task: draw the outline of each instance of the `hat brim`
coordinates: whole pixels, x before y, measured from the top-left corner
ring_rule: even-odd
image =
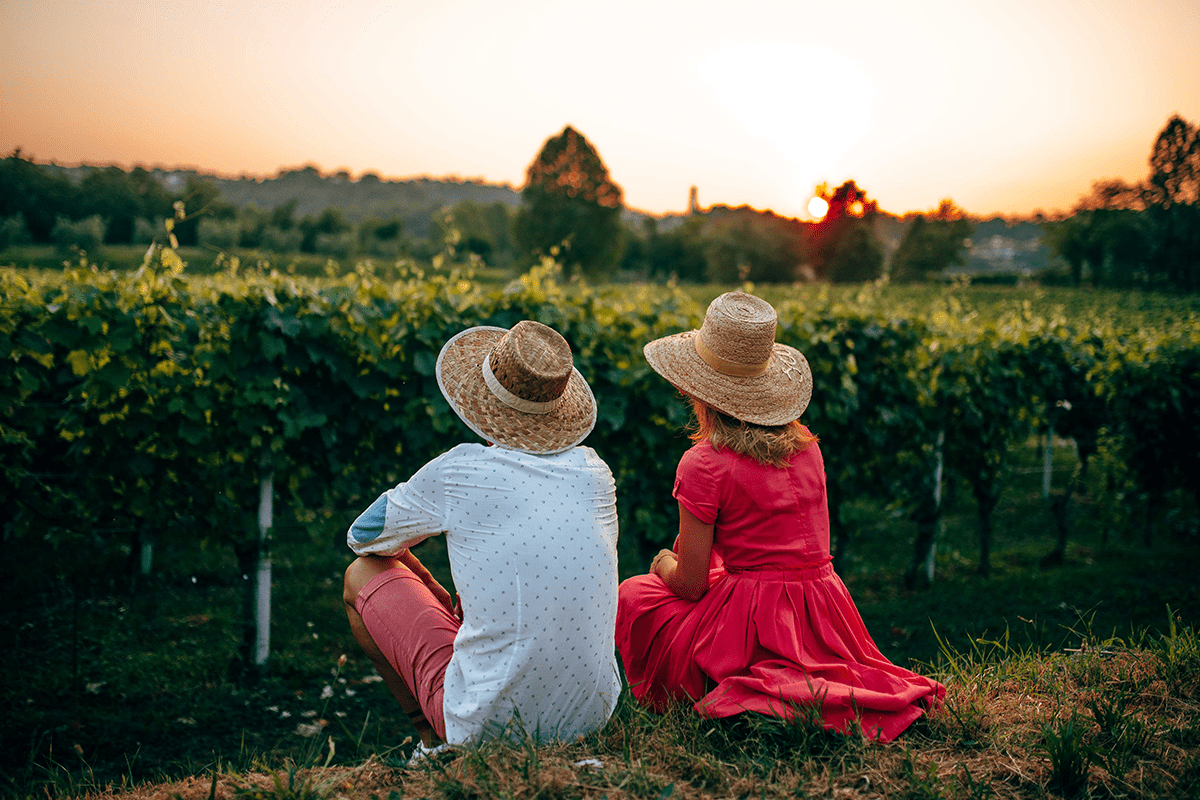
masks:
[[[767,370],[763,374],[751,377],[733,376],[719,372],[703,360],[696,349],[694,339],[700,331],[688,331],[651,341],[642,348],[648,362],[655,371],[683,392],[734,418],[755,424],[771,426],[784,425],[800,418],[810,402],[813,384],[811,370],[803,354],[795,348],[776,342]]]
[[[541,455],[563,452],[583,441],[594,427],[596,419],[596,403],[590,386],[575,367],[559,402],[553,410],[544,414],[525,413],[507,406],[488,389],[482,375],[482,363],[508,329],[490,326],[479,326],[459,332],[443,346],[436,363],[436,376],[440,390],[453,410],[471,430],[486,440],[508,448]]]

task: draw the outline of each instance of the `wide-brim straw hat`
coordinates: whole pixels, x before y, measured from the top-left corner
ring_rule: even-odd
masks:
[[[644,353],[651,367],[684,393],[701,401],[727,415],[746,422],[770,426],[784,425],[800,418],[811,398],[813,383],[811,370],[803,354],[795,348],[776,342],[777,314],[766,300],[741,292],[729,292],[714,299],[707,310],[702,328],[661,338],[644,345]]]
[[[443,346],[435,366],[439,388],[454,411],[470,429],[491,443],[534,454],[555,454],[579,444],[591,432],[596,420],[596,403],[589,385],[573,364],[570,346],[559,332],[541,323],[525,320],[508,329],[489,326],[472,327],[454,336]]]

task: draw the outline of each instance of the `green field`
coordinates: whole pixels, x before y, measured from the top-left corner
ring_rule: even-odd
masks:
[[[1200,616],[1200,530],[1195,496],[1174,490],[1157,517],[1153,546],[1144,546],[1138,514],[1113,515],[1103,470],[1094,468],[1068,511],[1071,534],[1065,565],[1042,566],[1057,536],[1048,500],[1042,497],[1041,457],[1036,437],[1014,447],[1004,491],[993,515],[992,575],[979,577],[976,508],[969,485],[951,482],[938,539],[935,582],[928,590],[904,590],[901,577],[910,557],[916,527],[906,516],[875,500],[852,499],[842,513],[853,537],[841,572],[880,648],[895,661],[944,678],[960,696],[959,717],[944,717],[872,757],[856,746],[785,728],[730,729],[678,715],[660,721],[625,706],[610,728],[570,754],[624,763],[621,779],[548,785],[540,796],[817,796],[837,785],[854,797],[874,796],[858,778],[888,759],[887,797],[943,797],[967,786],[966,796],[1056,797],[1038,741],[1040,723],[1055,723],[1103,692],[1074,673],[1070,654],[1085,645],[1138,659],[1141,671],[1159,670],[1173,615],[1187,628]],[[8,598],[0,611],[0,647],[4,647],[0,765],[5,796],[79,796],[93,789],[213,774],[245,775],[321,763],[389,769],[401,765],[411,745],[407,723],[349,636],[340,599],[341,572],[350,560],[343,533],[358,509],[345,507],[328,522],[279,523],[275,531],[272,659],[262,675],[246,674],[237,658],[245,583],[231,549],[201,535],[163,537],[150,572],[128,583],[86,579],[67,553],[46,542],[45,583]],[[1010,314],[1118,321],[1133,328],[1186,321],[1200,310],[1197,300],[1153,294],[986,287],[869,287],[749,287],[779,305],[869,308],[897,316],[945,313],[959,324],[1000,320]],[[1173,705],[1154,706],[1169,681],[1102,675],[1127,688],[1146,718],[1160,727],[1153,751],[1156,771],[1136,791],[1097,766],[1092,783],[1110,796],[1168,796],[1175,774],[1200,783],[1200,723],[1194,690],[1200,668],[1193,636]],[[501,791],[533,797],[530,760],[538,754],[497,750],[483,768],[471,755],[413,781],[431,796],[489,796]],[[1001,700],[1012,696],[989,676],[1012,669],[1076,676],[1038,696],[1048,705],[1007,734]],[[929,763],[956,764],[981,752],[994,762],[1016,757],[1030,775],[989,795],[958,774],[929,778]],[[705,752],[708,763],[655,751],[667,735],[669,752],[690,735],[725,744]],[[1060,491],[1078,464],[1069,441],[1053,448],[1053,484]],[[443,544],[435,538],[418,551],[444,583],[451,584]],[[650,302],[664,287],[620,284],[598,288],[600,294],[635,294]],[[645,570],[637,547],[622,547],[622,578]],[[991,654],[968,669],[947,657],[944,645],[961,653]],[[726,287],[684,287],[701,306]],[[137,558],[123,536],[97,531],[127,556]],[[622,540],[647,538],[623,518]],[[793,771],[760,763],[754,745]],[[822,437],[823,451],[836,451],[837,439]],[[567,757],[551,749],[544,754],[548,764]],[[492,275],[487,285],[503,285],[511,276]],[[1131,495],[1124,502],[1135,512],[1141,500]],[[526,790],[513,789],[524,769]],[[386,486],[363,487],[370,496]]]

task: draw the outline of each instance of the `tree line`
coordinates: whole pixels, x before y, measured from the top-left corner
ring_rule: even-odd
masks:
[[[1044,225],[1051,250],[1067,264],[1071,284],[1168,289],[1189,292],[1200,289],[1200,128],[1174,114],[1154,141],[1149,161],[1149,173],[1143,181],[1133,184],[1117,179],[1097,181],[1089,194],[1080,199],[1070,216]]]
[[[948,198],[936,210],[897,217],[887,213],[853,180],[814,189],[829,209],[820,220],[804,221],[745,206],[693,207],[688,214],[657,217],[630,212],[596,148],[570,125],[544,143],[528,169],[518,203],[465,199],[437,206],[376,200],[366,211],[331,205],[319,211],[312,207],[315,188],[331,182],[339,191],[325,197],[348,197],[347,191],[375,193],[386,183],[369,173],[354,186],[345,172],[324,179],[313,166],[286,172],[271,181],[269,208],[255,203],[245,181],[221,183],[244,202],[230,202],[213,179],[189,174],[182,189],[170,191],[147,169],[92,168],[78,181],[23,157],[19,150],[0,162],[0,248],[27,240],[94,252],[103,244],[164,242],[161,222],[180,201],[192,212],[174,228],[178,243],[221,251],[255,251],[270,255],[311,252],[336,259],[377,258],[428,260],[446,251],[502,268],[527,268],[548,255],[563,265],[566,275],[608,280],[618,273],[657,281],[786,283],[801,281],[862,282],[885,277],[901,283],[940,279],[966,264],[976,223]],[[1187,291],[1199,289],[1200,237],[1200,135],[1194,125],[1174,115],[1153,143],[1148,178],[1134,185],[1117,179],[1098,182],[1069,215],[1040,222],[1044,241],[1066,282]]]

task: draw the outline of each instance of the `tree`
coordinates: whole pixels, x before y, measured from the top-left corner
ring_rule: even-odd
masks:
[[[824,219],[810,225],[809,250],[815,275],[818,279],[839,282],[874,280],[882,274],[883,252],[873,229],[873,221],[878,212],[878,205],[851,179],[831,192],[826,185],[817,186],[817,192],[829,205]]]
[[[1146,193],[1153,247],[1149,260],[1151,280],[1160,280],[1179,290],[1192,291],[1200,288],[1200,130],[1176,115],[1171,117],[1155,141],[1150,158],[1151,172]]]
[[[1150,159],[1151,174],[1148,181],[1147,194],[1148,205],[1166,207],[1177,204],[1195,204],[1200,198],[1200,130],[1177,115],[1173,115],[1155,140]]]
[[[198,223],[201,216],[224,220],[236,219],[236,206],[220,199],[220,192],[215,183],[193,175],[188,178],[181,198],[187,210],[187,217],[176,222],[174,229],[179,245],[196,245],[198,241]]]
[[[1052,252],[1068,263],[1072,285],[1079,286],[1084,279],[1085,267],[1093,285],[1112,284],[1129,286],[1144,279],[1145,257],[1150,245],[1147,239],[1144,209],[1145,187],[1116,179],[1094,182],[1091,192],[1078,202],[1071,216],[1064,219],[1043,223],[1047,243]]]
[[[511,239],[512,221],[508,207],[501,203],[482,204],[469,200],[462,200],[447,212],[440,215],[438,221],[441,228],[441,237],[443,245],[448,241],[447,237],[451,228],[456,232],[458,248],[466,252],[473,253],[488,263],[495,265],[508,265],[512,259],[512,244]]]
[[[104,219],[106,226],[106,242],[127,244],[133,241],[135,220],[146,215],[143,211],[143,203],[133,182],[125,171],[115,166],[91,170],[81,181],[79,187],[82,211],[86,216],[97,215]]]
[[[304,217],[300,222],[298,226],[302,234],[302,240],[300,249],[304,252],[318,252],[318,239],[322,236],[335,236],[348,232],[351,226],[345,219],[340,209],[331,207],[325,209],[320,215]]]
[[[876,280],[882,275],[884,256],[882,248],[870,225],[860,221],[846,225],[843,235],[839,237],[837,246],[828,265],[828,279],[834,283],[855,283]]]
[[[1073,286],[1079,286],[1082,281],[1084,266],[1090,261],[1089,256],[1092,251],[1087,221],[1086,217],[1076,214],[1060,220],[1053,220],[1042,223],[1046,243],[1052,253],[1066,262],[1070,275],[1070,281]]]
[[[376,256],[382,256],[394,258],[400,256],[404,247],[403,223],[398,217],[385,220],[374,217],[368,217],[358,226],[357,235],[357,244],[360,252]]]
[[[705,240],[703,232],[704,218],[699,215],[691,215],[678,226],[664,233],[659,233],[656,226],[649,237],[646,246],[647,273],[650,277],[668,279],[674,277],[680,280],[700,282],[704,279],[706,268]]]
[[[733,208],[715,207],[709,211],[705,237],[707,262],[706,277],[710,282],[729,283],[748,280],[762,282],[791,282],[797,279],[804,245],[799,223],[778,216],[770,212],[762,212],[746,207]]]
[[[619,220],[623,202],[621,189],[611,179],[598,153],[582,134],[568,125],[561,133],[547,140],[527,170],[527,180],[522,192],[522,204],[514,223],[514,237],[519,248],[532,257],[556,252],[567,273],[581,272],[591,275],[600,275],[618,264],[623,243],[623,229]]]
[[[895,254],[890,274],[892,279],[902,282],[926,280],[944,271],[947,267],[964,265],[966,258],[967,240],[973,231],[974,226],[950,199],[942,200],[937,210],[928,215],[918,214],[908,228]]]
[[[28,230],[34,241],[46,243],[52,241],[52,232],[61,217],[70,220],[79,219],[78,191],[65,175],[57,171],[52,172],[23,157],[19,148],[0,162],[0,219],[19,214],[23,216]]]

